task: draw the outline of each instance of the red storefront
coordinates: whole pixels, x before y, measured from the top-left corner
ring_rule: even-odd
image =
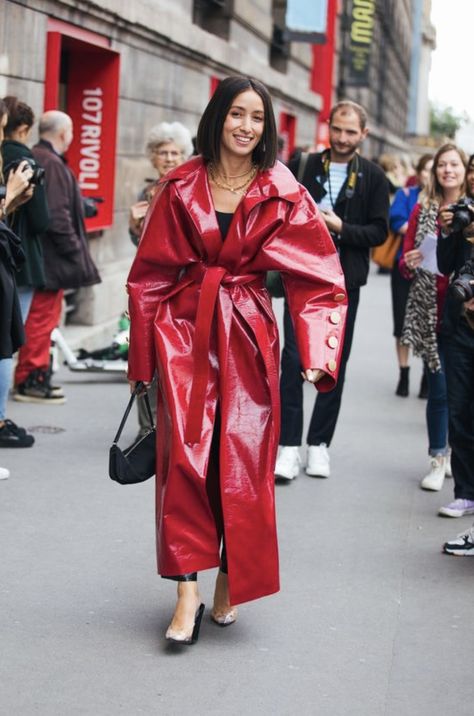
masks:
[[[61,21],[48,19],[48,28],[44,110],[59,109],[71,116],[74,126],[74,138],[67,156],[68,162],[78,180],[84,196],[99,197],[104,201],[98,205],[98,216],[87,220],[88,231],[97,231],[110,226],[113,222],[116,138],[118,107],[119,75],[119,54],[110,49],[110,39]]]

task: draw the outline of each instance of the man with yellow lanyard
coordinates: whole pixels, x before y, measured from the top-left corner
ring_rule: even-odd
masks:
[[[348,297],[348,310],[345,336],[338,382],[330,393],[318,393],[307,437],[308,449],[305,473],[314,477],[330,477],[329,448],[334,434],[341,403],[346,366],[350,353],[361,286],[367,282],[370,249],[384,242],[388,234],[389,189],[384,173],[378,166],[359,155],[358,150],[368,133],[366,111],[359,105],[350,101],[341,101],[332,108],[329,121],[329,136],[330,148],[321,153],[304,154],[289,165],[296,177],[308,190],[317,204],[336,245],[345,277]],[[290,316],[285,305],[284,323],[285,341],[282,355],[280,388],[281,396],[281,431],[279,452],[275,472],[276,477],[291,480],[298,475],[301,463],[300,451],[303,427],[303,394],[300,362],[297,350]]]

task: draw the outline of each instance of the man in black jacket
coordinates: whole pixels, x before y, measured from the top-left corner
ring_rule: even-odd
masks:
[[[350,101],[341,101],[331,111],[329,126],[330,149],[320,153],[310,154],[290,164],[290,168],[298,179],[308,190],[317,204],[336,245],[345,277],[348,297],[348,310],[345,336],[338,381],[333,391],[318,394],[307,437],[308,450],[306,474],[317,477],[328,477],[330,473],[328,448],[334,435],[341,402],[346,367],[350,352],[361,286],[366,284],[369,267],[370,249],[385,242],[388,230],[389,194],[388,184],[382,169],[358,155],[358,149],[368,133],[366,112],[360,105]],[[285,304],[284,326],[285,340],[282,356],[280,385],[282,409],[282,423],[279,454],[275,471],[276,477],[293,480],[299,472],[301,462],[299,451],[302,439],[303,421],[303,395],[300,363],[290,317]]]

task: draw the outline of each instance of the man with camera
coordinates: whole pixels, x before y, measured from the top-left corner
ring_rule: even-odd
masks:
[[[59,324],[64,289],[74,289],[99,283],[100,278],[89,252],[84,221],[84,207],[78,183],[63,158],[73,139],[72,119],[66,114],[56,110],[43,113],[39,125],[39,142],[33,149],[33,155],[38,164],[45,169],[44,183],[49,209],[49,222],[42,239],[45,275],[45,288],[35,292],[25,327],[27,342],[20,350],[15,377],[16,390],[13,398],[20,402],[30,402],[48,404],[62,404],[66,400],[60,388],[50,384],[50,338],[52,330]]]
[[[439,270],[446,275],[453,276],[447,294],[441,329],[445,337],[445,350],[449,427],[449,439],[452,451],[451,462],[454,481],[454,501],[439,510],[440,515],[452,517],[474,514],[474,201],[467,199],[441,211],[439,216],[441,231],[437,245],[437,258]],[[445,544],[444,551],[451,554],[474,554],[474,529]]]
[[[369,269],[369,253],[371,248],[383,243],[388,234],[389,187],[383,171],[373,163],[359,155],[358,150],[368,133],[366,111],[359,105],[350,101],[341,101],[332,108],[329,123],[330,148],[324,152],[304,155],[290,163],[289,167],[301,183],[306,187],[317,204],[338,251],[345,278],[348,301],[348,309],[344,342],[337,386],[329,393],[318,393],[307,437],[308,448],[306,472],[310,476],[327,478],[331,474],[328,449],[335,431],[341,402],[346,368],[350,353],[361,287],[366,283]],[[281,398],[281,426],[280,447],[275,472],[275,477],[291,480],[298,475],[301,462],[299,451],[302,439],[303,423],[303,399],[301,369],[291,320],[285,305],[284,323],[285,341],[282,355],[280,388]],[[338,345],[330,338],[329,347],[334,348]]]

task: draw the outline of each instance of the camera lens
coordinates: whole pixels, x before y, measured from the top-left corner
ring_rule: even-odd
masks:
[[[468,274],[459,276],[451,285],[450,288],[451,293],[454,299],[460,302],[465,302],[474,297],[474,277]]]
[[[452,223],[452,230],[457,232],[462,230],[468,226],[472,222],[471,215],[469,211],[459,210],[455,212]]]

